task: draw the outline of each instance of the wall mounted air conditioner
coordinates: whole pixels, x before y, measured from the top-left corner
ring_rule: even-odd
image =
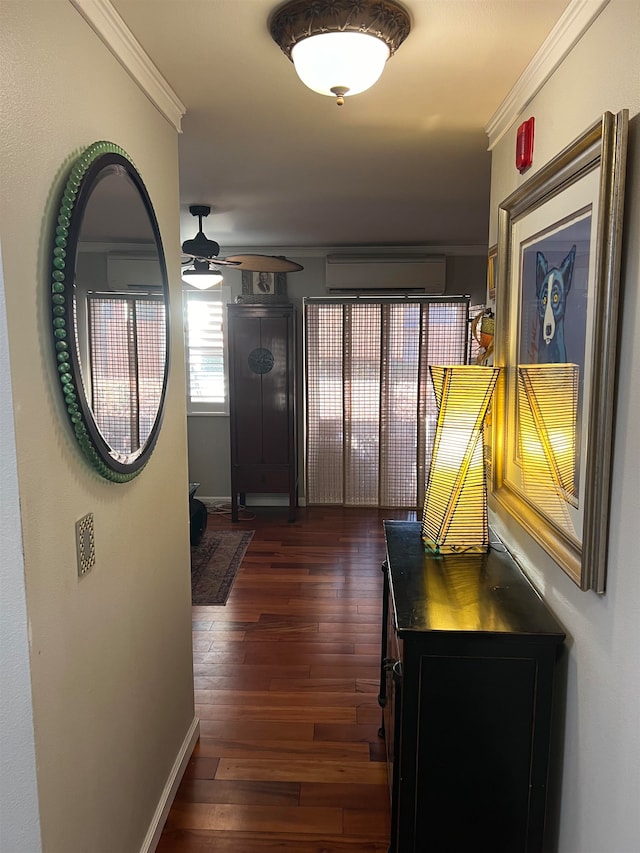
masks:
[[[397,255],[345,255],[331,254],[326,257],[326,287],[328,292],[339,294],[386,291],[391,292],[398,291],[439,295],[444,294],[446,281],[446,260],[445,256]]]
[[[140,288],[148,290],[159,289],[163,286],[163,279],[157,256],[153,254],[142,255],[107,253],[107,273],[110,290],[123,290]]]

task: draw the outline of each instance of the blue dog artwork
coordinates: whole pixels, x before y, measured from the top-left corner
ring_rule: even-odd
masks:
[[[579,365],[582,380],[584,368],[586,338],[591,217],[590,213],[570,223],[541,235],[522,246],[521,310],[519,336],[519,364],[565,363],[575,363]]]
[[[572,280],[577,246],[573,245],[570,251],[558,267],[551,266],[542,252],[536,251],[536,293],[538,317],[538,345],[537,354],[539,363],[567,363],[567,351],[565,341],[564,322]]]

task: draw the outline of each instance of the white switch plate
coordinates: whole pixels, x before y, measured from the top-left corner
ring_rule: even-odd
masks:
[[[93,513],[89,513],[76,522],[76,540],[78,571],[78,575],[82,576],[89,572],[95,564],[95,553],[94,520]]]

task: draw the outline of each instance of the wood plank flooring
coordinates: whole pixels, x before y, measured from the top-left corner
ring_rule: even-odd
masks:
[[[208,527],[256,530],[225,607],[193,607],[193,635],[196,712],[201,722],[201,736],[178,791],[156,853],[387,853],[389,833],[389,798],[383,742],[377,737],[381,714],[378,704],[382,578],[380,566],[384,557],[383,518],[416,518],[414,513],[375,509],[301,508],[295,523],[288,523],[286,509],[255,509],[256,518],[232,524],[227,515],[209,515]]]

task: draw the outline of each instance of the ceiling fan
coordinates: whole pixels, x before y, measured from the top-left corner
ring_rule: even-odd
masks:
[[[255,254],[237,254],[222,258],[218,257],[220,248],[218,243],[207,238],[202,230],[202,218],[208,216],[211,210],[210,205],[189,205],[189,212],[199,220],[198,232],[194,238],[182,242],[182,249],[183,255],[188,256],[183,264],[193,263],[195,269],[207,272],[216,267],[223,266],[234,267],[240,270],[274,273],[298,271],[304,269],[301,265],[283,256],[279,256]]]

